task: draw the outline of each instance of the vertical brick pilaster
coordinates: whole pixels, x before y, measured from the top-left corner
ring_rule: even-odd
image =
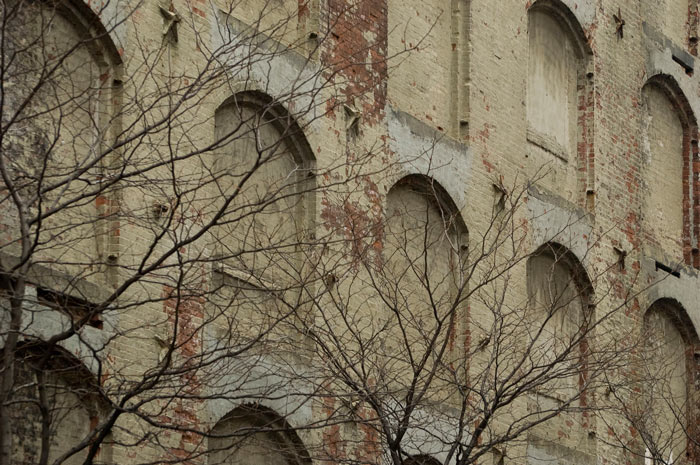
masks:
[[[329,29],[321,32],[328,40],[324,41],[321,60],[335,78],[336,82],[343,82],[342,88],[338,89],[345,103],[350,102],[361,111],[363,124],[372,125],[383,119],[387,95],[387,58],[388,4],[387,0],[328,0],[322,13],[322,24]]]

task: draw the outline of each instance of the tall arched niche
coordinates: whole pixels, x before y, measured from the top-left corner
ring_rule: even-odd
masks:
[[[592,90],[587,73],[590,66],[591,54],[583,31],[570,10],[558,0],[538,0],[528,9],[528,60],[526,110],[528,151],[531,167],[536,170],[544,169],[547,174],[540,182],[547,188],[573,203],[583,206],[586,200],[586,191],[590,188],[589,181],[592,177]]]
[[[382,275],[391,289],[391,299],[396,309],[381,316],[388,318],[387,346],[399,364],[422,358],[423,351],[430,350],[432,342],[428,340],[433,334],[438,336],[438,345],[449,342],[454,335],[464,334],[467,317],[467,305],[459,303],[456,299],[463,297],[467,290],[464,279],[468,258],[468,234],[466,226],[455,204],[447,192],[436,180],[424,175],[412,174],[402,178],[391,187],[386,197],[386,222],[384,246],[385,265]],[[455,363],[463,354],[455,350],[449,353]],[[402,327],[406,332],[406,338],[402,337]],[[461,347],[461,343],[456,341],[454,347]],[[410,351],[414,358],[408,357]]]
[[[697,144],[697,123],[686,98],[673,78],[665,75],[657,75],[649,80],[642,89],[643,176],[642,219],[648,245],[653,243],[654,249],[650,254],[661,260],[665,256],[678,263],[691,263],[691,236],[695,233],[693,213],[694,196],[691,180],[692,162],[692,147]]]
[[[11,419],[12,445],[12,456],[16,463],[38,463],[42,452],[48,455],[48,464],[83,442],[108,412],[108,404],[100,394],[98,381],[81,362],[63,349],[48,347],[41,343],[28,342],[19,346],[16,356],[15,386],[12,393],[9,414]],[[49,435],[48,452],[41,443],[44,415],[40,407],[43,398],[48,420]],[[88,445],[62,462],[68,465],[83,464],[90,446]],[[100,446],[97,459],[108,464],[112,458],[111,444],[106,441]]]
[[[644,386],[644,403],[646,409],[642,414],[643,422],[640,428],[654,451],[648,451],[658,460],[674,460],[692,457],[696,454],[688,438],[697,437],[698,430],[694,420],[698,418],[699,397],[695,381],[697,374],[695,352],[698,347],[698,337],[693,325],[684,308],[674,299],[660,299],[653,303],[645,313],[641,367]]]
[[[528,327],[523,344],[527,347],[528,369],[542,377],[533,393],[533,402],[529,403],[530,414],[535,415],[564,408],[559,415],[534,428],[528,436],[527,453],[527,465],[563,464],[572,462],[591,465],[595,463],[595,441],[590,440],[589,432],[596,429],[591,422],[595,420],[576,408],[587,405],[590,392],[586,385],[590,357],[591,321],[595,299],[593,285],[582,263],[569,249],[560,244],[549,242],[538,248],[527,260]]]
[[[107,129],[113,122],[116,96],[121,86],[121,58],[109,34],[93,11],[82,1],[65,0],[53,2],[37,2],[21,8],[17,20],[24,23],[19,27],[10,29],[9,33],[11,42],[18,44],[31,44],[19,51],[17,69],[10,68],[18,73],[11,96],[27,105],[26,115],[37,127],[31,128],[39,139],[36,143],[51,144],[47,164],[55,170],[81,167],[91,150],[98,151],[109,142],[110,133]],[[11,73],[6,79],[14,79]]]
[[[401,277],[408,268],[412,271],[405,279],[407,287],[406,292],[415,294],[427,298],[427,283],[423,278],[428,277],[432,283],[430,291],[448,300],[455,287],[460,286],[459,277],[468,248],[467,228],[456,206],[444,188],[432,178],[420,175],[410,175],[401,179],[391,187],[387,195],[386,247],[391,251],[393,263],[400,268],[397,271]],[[423,281],[423,286],[414,287],[417,283],[409,283],[413,277]]]
[[[220,202],[228,202],[227,206],[216,204],[227,211],[216,230],[213,247],[217,255],[249,273],[272,273],[274,268],[298,262],[299,243],[314,236],[315,215],[314,174],[315,159],[301,128],[281,104],[268,95],[257,91],[247,91],[236,94],[224,102],[215,112],[215,141],[219,145],[214,163],[214,188]],[[275,267],[268,266],[274,261]]]
[[[535,329],[543,328],[540,334],[533,332],[537,339],[532,346],[536,348],[532,355],[545,363],[578,364],[582,365],[580,357],[586,357],[584,351],[587,327],[594,300],[593,287],[585,269],[576,256],[564,246],[550,242],[541,246],[527,261],[527,275],[528,297],[533,314]],[[573,375],[554,380],[551,387],[552,394],[563,401],[580,396],[579,375]],[[571,351],[572,355],[561,359],[565,351]],[[571,350],[574,344],[581,349]]]
[[[233,410],[216,423],[210,432],[208,443],[207,465],[311,465],[311,460],[305,446],[293,428],[278,414],[272,410],[264,407],[243,405]]]
[[[100,201],[88,202],[95,188],[86,178],[103,178],[106,174],[101,170],[112,168],[113,158],[102,153],[115,153],[105,148],[112,146],[119,129],[122,60],[109,34],[94,11],[82,0],[58,0],[49,2],[26,2],[8,12],[3,32],[7,50],[17,53],[3,74],[3,85],[10,91],[5,94],[8,109],[22,109],[21,117],[13,121],[9,131],[22,134],[7,151],[10,170],[41,181],[42,201],[29,206],[35,213],[56,201],[78,198],[88,190],[86,197],[67,206],[41,223],[40,242],[50,242],[50,247],[38,246],[35,255],[53,261],[58,268],[62,263],[92,260],[106,260],[109,247],[104,238],[105,225],[114,233],[119,226],[100,224],[95,228],[97,216],[106,217],[112,213],[104,205],[115,205],[109,193],[100,191]],[[12,218],[12,204],[0,206],[2,217]],[[73,177],[82,170],[86,171],[78,180]],[[110,238],[116,241],[119,234],[113,233]],[[55,184],[61,188],[48,189]],[[89,259],[83,254],[90,251]]]

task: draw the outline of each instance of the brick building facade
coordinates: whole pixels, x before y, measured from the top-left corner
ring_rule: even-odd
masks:
[[[700,169],[697,116],[700,112],[700,83],[695,71],[700,23],[699,0],[274,0],[141,2],[59,0],[8,3],[2,102],[3,200],[0,204],[3,373],[0,463],[261,463],[284,464],[359,463],[599,464],[700,463]]]

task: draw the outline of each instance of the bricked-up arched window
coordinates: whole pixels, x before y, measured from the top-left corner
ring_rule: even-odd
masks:
[[[275,412],[267,408],[256,406],[242,406],[233,410],[219,421],[210,432],[210,436],[208,440],[208,460],[207,465],[312,465],[309,455],[303,443],[294,430],[286,421]]]
[[[587,73],[591,56],[582,30],[569,10],[558,1],[550,0],[539,0],[528,10],[528,34],[529,50],[528,54],[526,110],[527,122],[528,155],[538,167],[546,165],[552,167],[545,181],[550,183],[549,188],[574,203],[581,205],[585,202],[589,182],[592,152],[590,130],[592,119],[592,90]]]
[[[646,242],[652,249],[650,254],[659,260],[669,257],[673,262],[690,264],[692,260],[691,238],[698,233],[697,222],[693,214],[693,206],[697,203],[698,187],[693,181],[692,170],[692,158],[697,149],[697,123],[687,100],[674,80],[669,76],[658,75],[649,80],[642,90],[642,161],[643,197],[642,220],[646,236]]]
[[[528,434],[527,465],[563,464],[568,463],[590,464],[595,463],[595,455],[590,455],[592,442],[589,435],[591,418],[576,409],[585,407],[589,401],[585,383],[588,378],[590,317],[593,313],[593,286],[583,266],[572,252],[560,244],[546,243],[534,252],[527,262],[527,282],[529,303],[525,318],[528,328],[522,344],[528,347],[528,359],[526,371],[531,370],[541,376],[539,385],[534,388],[528,408],[532,415],[555,411],[566,406],[566,411],[536,427]]]
[[[426,253],[436,255],[430,259],[435,268],[422,271],[433,273],[448,285],[445,279],[450,275],[450,287],[459,283],[453,281],[459,277],[454,274],[459,271],[460,259],[464,259],[467,248],[467,228],[456,206],[446,191],[437,181],[423,175],[408,175],[393,185],[387,195],[387,244],[401,250],[413,261],[411,254],[421,255]]]
[[[533,313],[531,319],[533,327],[531,333],[533,349],[530,357],[535,366],[551,367],[552,380],[541,392],[549,397],[565,401],[576,399],[573,404],[578,404],[581,391],[580,381],[585,374],[579,371],[585,366],[585,345],[588,318],[593,301],[592,286],[585,270],[573,254],[560,244],[548,243],[539,248],[527,261],[527,277],[529,306]]]
[[[314,157],[300,127],[284,108],[267,95],[257,92],[242,92],[233,96],[217,109],[215,117],[215,136],[220,145],[214,167],[216,188],[220,201],[230,201],[228,213],[217,227],[214,248],[221,257],[237,267],[256,275],[283,272],[285,266],[296,262],[299,243],[314,236]]]
[[[698,347],[698,339],[687,313],[677,302],[669,299],[661,299],[651,305],[644,317],[644,339],[645,344],[641,366],[645,389],[644,405],[649,409],[643,413],[644,424],[641,429],[649,449],[650,456],[658,461],[668,460],[671,455],[676,459],[683,459],[694,455],[693,447],[689,447],[688,437],[697,437],[697,425],[693,419],[697,418],[699,397],[694,380],[697,374],[695,364],[694,354]]]
[[[86,439],[108,411],[108,404],[100,395],[96,379],[81,362],[62,349],[50,348],[40,343],[26,343],[20,347],[16,354],[17,359],[15,385],[10,402],[9,414],[12,419],[12,457],[15,463],[22,464],[39,463],[42,452],[47,454],[49,464],[69,451]],[[61,462],[67,465],[77,465],[83,463],[87,454],[87,447]],[[109,463],[111,459],[111,444],[104,442],[96,459],[103,463]],[[42,444],[42,437],[46,437],[49,441]]]
[[[451,330],[460,335],[464,333],[458,325],[466,323],[466,304],[462,305],[456,298],[463,299],[467,290],[464,282],[468,256],[468,236],[466,227],[456,206],[442,186],[430,177],[419,175],[411,175],[403,178],[388,191],[386,203],[386,222],[384,248],[385,264],[383,274],[392,290],[389,297],[395,305],[395,312],[387,312],[387,350],[405,362],[420,360],[425,351],[438,350],[431,344],[441,344],[451,336]],[[402,337],[403,329],[407,335],[406,339]],[[461,343],[455,343],[455,347],[462,347]]]
[[[39,213],[55,200],[75,198],[94,188],[90,183],[106,176],[105,170],[111,168],[112,159],[104,157],[118,132],[117,118],[121,83],[121,57],[97,14],[82,0],[50,0],[23,3],[21,7],[9,8],[3,32],[7,56],[13,57],[3,75],[3,85],[9,88],[3,108],[3,130],[15,135],[3,144],[10,173],[18,173],[16,183],[25,184],[27,179],[31,179],[28,190],[48,189],[41,195],[42,202],[29,206]],[[83,260],[85,251],[107,255],[108,246],[101,234],[95,234],[95,218],[106,211],[96,202],[84,200],[41,222],[43,232],[38,242],[49,241],[52,247],[39,247],[35,254],[47,256],[52,260],[69,262]],[[0,205],[0,213],[5,219],[12,216],[11,205]],[[80,245],[76,244],[76,237],[86,237]],[[17,119],[13,113],[21,107],[22,111]],[[60,185],[60,189],[49,189],[50,185]],[[73,177],[85,170],[78,180]]]
[[[16,103],[24,103],[26,99],[30,104],[23,115],[29,119],[48,125],[29,129],[41,132],[47,142],[56,142],[55,155],[69,158],[75,164],[75,157],[83,156],[109,141],[107,132],[111,121],[114,101],[121,85],[121,58],[109,34],[94,11],[85,2],[74,0],[55,0],[23,5],[16,14],[15,22],[21,22],[21,27],[9,27],[6,32],[9,50],[19,54],[9,68],[6,78],[12,80],[13,92],[7,95]]]

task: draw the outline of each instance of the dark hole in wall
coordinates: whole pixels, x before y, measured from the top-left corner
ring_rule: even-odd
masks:
[[[680,272],[676,270],[675,270],[669,266],[658,261],[656,261],[655,264],[655,268],[657,271],[660,270],[664,271],[673,276],[677,278],[680,278]]]
[[[39,304],[59,310],[69,315],[74,321],[82,319],[89,315],[88,325],[99,329],[103,329],[103,323],[98,314],[92,314],[95,309],[95,305],[81,299],[40,287],[37,287],[37,299]]]
[[[692,76],[694,70],[691,64],[687,62],[680,57],[673,53],[672,57],[673,61],[680,65],[683,68],[687,75]]]

